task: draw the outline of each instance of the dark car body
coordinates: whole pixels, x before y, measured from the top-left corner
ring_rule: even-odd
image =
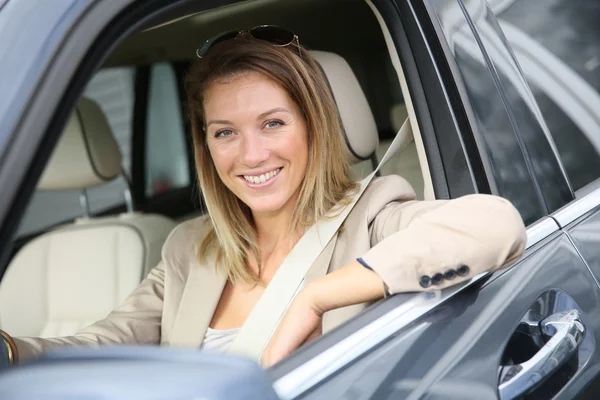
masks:
[[[550,61],[534,66],[533,61],[541,59],[534,50],[529,55],[532,63],[526,62],[527,46],[516,48],[506,25],[523,27],[537,20],[522,17],[535,12],[526,0],[485,2],[482,0],[371,0],[397,49],[407,79],[429,164],[436,199],[455,198],[469,193],[492,193],[505,197],[515,204],[527,225],[528,243],[524,257],[509,269],[479,277],[468,283],[436,294],[399,294],[378,303],[356,318],[299,351],[265,373],[280,398],[326,398],[488,399],[500,397],[499,387],[511,366],[525,363],[545,348],[551,338],[541,330],[541,321],[576,310],[584,333],[565,360],[557,356],[555,367],[534,371],[530,364],[520,368],[538,374],[531,382],[511,381],[501,398],[597,398],[600,371],[600,171],[594,169],[597,155],[589,143],[595,139],[568,129],[565,115],[576,121],[600,120],[600,110],[591,108],[586,111],[564,108],[553,96],[553,84],[536,79],[556,68]],[[3,269],[11,255],[14,236],[26,206],[73,105],[80,95],[85,84],[122,36],[183,15],[237,3],[229,0],[0,0],[0,265]],[[163,198],[143,205],[147,211],[173,207],[180,200]],[[563,14],[559,0],[544,8],[556,17],[556,29],[560,28]],[[251,399],[261,395],[262,386],[254,389],[240,386]],[[580,6],[600,17],[598,7],[579,0]],[[19,370],[0,373],[0,386]],[[566,75],[557,76],[557,87],[571,84]],[[599,91],[600,80],[587,79],[593,90]],[[600,35],[586,32],[590,40],[600,43]],[[583,110],[588,101],[583,95],[579,100]],[[135,374],[135,369],[125,368],[123,374]],[[570,56],[568,43],[560,49]],[[572,152],[561,145],[574,143]],[[583,93],[577,91],[568,92],[575,98]],[[552,30],[539,33],[552,38]],[[192,189],[179,194],[185,199]],[[45,370],[36,366],[36,374]]]

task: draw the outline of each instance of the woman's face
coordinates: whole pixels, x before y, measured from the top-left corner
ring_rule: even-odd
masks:
[[[257,215],[272,215],[286,208],[292,208],[301,183],[304,178],[308,160],[307,128],[305,122],[296,105],[283,88],[262,74],[256,73],[248,73],[223,82],[213,84],[208,91],[204,108],[206,123],[206,138],[209,150],[219,176],[223,183]]]

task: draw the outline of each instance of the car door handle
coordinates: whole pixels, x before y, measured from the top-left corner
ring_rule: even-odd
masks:
[[[520,364],[502,366],[500,376],[499,393],[502,400],[512,399],[531,390],[555,372],[577,351],[583,340],[586,330],[578,311],[573,309],[552,315],[541,321],[539,327],[543,334],[551,337],[545,345],[529,360]]]

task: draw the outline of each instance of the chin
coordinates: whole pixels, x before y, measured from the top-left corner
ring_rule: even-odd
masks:
[[[275,213],[281,210],[285,206],[286,202],[281,199],[268,199],[270,200],[262,199],[254,199],[250,201],[245,202],[250,209],[254,213],[258,213],[262,214],[269,213]]]

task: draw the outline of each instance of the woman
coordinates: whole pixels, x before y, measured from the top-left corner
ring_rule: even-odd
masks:
[[[292,32],[272,27],[258,27],[249,31],[225,33],[209,41],[198,52],[199,60],[191,67],[186,84],[199,182],[209,216],[185,222],[174,230],[163,246],[162,261],[120,307],[101,320],[71,337],[47,339],[3,337],[10,350],[24,359],[56,346],[121,344],[128,343],[199,347],[226,351],[288,253],[313,223],[327,217],[349,202],[358,185],[350,179],[350,168],[337,109],[324,74]],[[400,177],[392,176],[373,180],[332,242],[333,250],[317,261],[329,265],[325,277],[307,277],[303,289],[297,294],[262,355],[262,364],[271,366],[303,343],[344,319],[335,313],[347,306],[369,303],[390,293],[444,288],[485,271],[499,269],[518,259],[525,246],[525,230],[519,214],[508,201],[494,196],[472,195],[449,201],[416,201],[412,187]]]

